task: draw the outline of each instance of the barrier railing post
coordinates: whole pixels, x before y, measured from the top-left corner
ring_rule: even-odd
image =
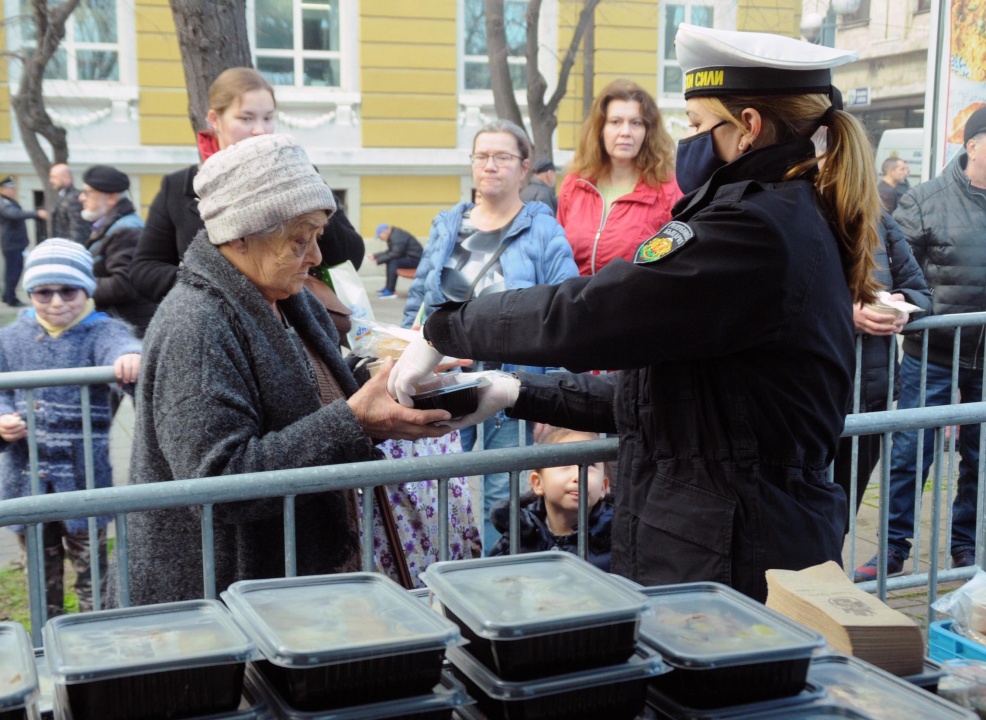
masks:
[[[130,584],[127,515],[119,512],[115,517],[115,527],[116,539],[114,554],[116,562],[118,585],[117,599],[119,607],[130,607],[131,601]]]
[[[285,496],[283,502],[283,523],[285,558],[284,562],[285,566],[285,577],[295,577],[297,573],[296,521],[295,504],[295,496]]]
[[[439,478],[435,481],[437,485],[438,514],[439,532],[439,561],[445,561],[449,559],[449,486],[450,478]]]
[[[579,494],[578,501],[578,529],[577,533],[578,551],[578,556],[584,560],[588,558],[588,542],[589,518],[588,498],[589,494],[588,489],[588,474],[589,466],[583,464],[579,466],[578,489]]]
[[[202,555],[204,598],[209,599],[216,599],[216,594],[214,539],[213,504],[204,504],[201,511]]]
[[[374,493],[372,487],[360,488],[362,503],[362,520],[363,530],[361,534],[362,568],[363,572],[372,572],[374,567],[374,516],[373,512],[374,506]]]
[[[80,390],[82,427],[83,431],[83,447],[85,482],[85,488],[90,489],[95,488],[92,443],[92,429],[90,385],[81,385]],[[87,522],[87,530],[89,541],[91,586],[93,609],[98,611],[102,606],[102,569],[100,565],[101,556],[98,523],[98,518],[90,517]]]

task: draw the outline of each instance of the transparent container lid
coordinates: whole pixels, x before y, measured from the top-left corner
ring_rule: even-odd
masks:
[[[344,574],[236,582],[221,594],[233,614],[254,638],[266,659],[283,667],[307,667],[442,648],[462,642],[458,626],[440,616],[388,578],[376,573],[350,573]]]
[[[48,621],[43,630],[45,649],[54,682],[67,684],[182,669],[243,662],[257,657],[255,644],[234,621],[225,607],[216,600],[196,600],[60,616]]]
[[[23,626],[15,622],[0,622],[0,712],[23,707],[31,702],[38,689],[38,680],[35,666],[33,649],[28,635]]]
[[[425,584],[434,591],[443,605],[483,638],[499,640],[537,636],[565,630],[636,621],[647,606],[646,598],[624,585],[614,581],[605,573],[566,552],[548,551],[519,555],[433,563],[422,576]]]
[[[518,701],[589,688],[650,678],[672,671],[671,667],[662,662],[660,655],[656,651],[639,644],[635,654],[625,663],[533,680],[507,681],[501,679],[462,648],[450,648],[447,654],[448,660],[473,681],[489,697],[504,701]]]
[[[725,585],[709,582],[700,582],[640,589],[650,600],[652,612],[642,620],[639,632],[641,639],[659,650],[667,662],[678,667],[694,669],[709,669],[754,663],[806,658],[826,641],[821,635],[771,610]]]
[[[850,708],[868,717],[898,720],[917,720],[963,718],[975,719],[977,714],[957,706],[856,658],[842,655],[831,655],[814,658],[809,669],[809,680],[824,687],[828,702]]]

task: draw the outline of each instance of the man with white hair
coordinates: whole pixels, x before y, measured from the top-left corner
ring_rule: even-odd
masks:
[[[49,172],[49,184],[58,194],[58,201],[51,215],[50,236],[74,240],[85,246],[91,230],[90,224],[81,218],[82,205],[79,199],[79,190],[74,187],[72,173],[68,165],[64,163],[59,163],[52,166]]]
[[[93,298],[97,308],[132,325],[137,336],[142,337],[156,309],[156,304],[145,300],[135,292],[131,283],[129,269],[136,245],[143,228],[143,222],[135,211],[128,192],[130,184],[128,176],[112,166],[94,165],[85,172],[80,197],[82,204],[82,219],[92,224],[92,231],[85,244],[93,256],[93,269],[97,285]]]

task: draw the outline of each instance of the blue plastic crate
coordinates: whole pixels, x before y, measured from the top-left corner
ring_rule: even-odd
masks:
[[[986,661],[986,646],[966,638],[952,631],[953,620],[945,620],[932,623],[929,627],[929,656],[935,660],[942,661],[956,659],[981,660]]]

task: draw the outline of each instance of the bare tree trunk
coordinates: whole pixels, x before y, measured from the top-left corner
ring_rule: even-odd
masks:
[[[516,99],[507,61],[508,51],[505,28],[504,7],[504,0],[484,0],[487,50],[490,66],[490,76],[495,108],[498,118],[511,121],[521,127],[525,126]],[[528,24],[527,34],[529,44],[531,31]]]
[[[65,23],[78,4],[80,0],[67,0],[50,8],[47,0],[33,0],[32,7],[35,26],[35,48],[25,57],[21,57],[23,63],[18,91],[11,101],[22,140],[34,170],[45,186],[45,205],[50,212],[55,203],[57,194],[48,183],[49,170],[53,164],[64,163],[68,160],[67,134],[64,129],[56,125],[46,111],[43,94],[43,81],[45,69],[65,36]],[[48,157],[40,141],[39,136],[48,141],[52,149],[52,159]]]
[[[582,94],[583,118],[587,118],[595,96],[594,83],[595,24],[594,15],[589,18],[585,31],[583,51],[583,87]]]
[[[176,26],[189,101],[189,117],[194,131],[207,129],[208,91],[215,78],[223,71],[232,67],[252,67],[246,19],[246,0],[169,0]]]
[[[569,46],[562,60],[557,85],[551,97],[545,102],[547,84],[538,67],[538,29],[541,0],[529,0],[527,14],[527,90],[528,106],[536,158],[553,159],[552,140],[553,134],[557,124],[557,110],[561,100],[567,91],[567,83],[580,45],[587,28],[592,24],[595,10],[602,0],[585,0]]]

